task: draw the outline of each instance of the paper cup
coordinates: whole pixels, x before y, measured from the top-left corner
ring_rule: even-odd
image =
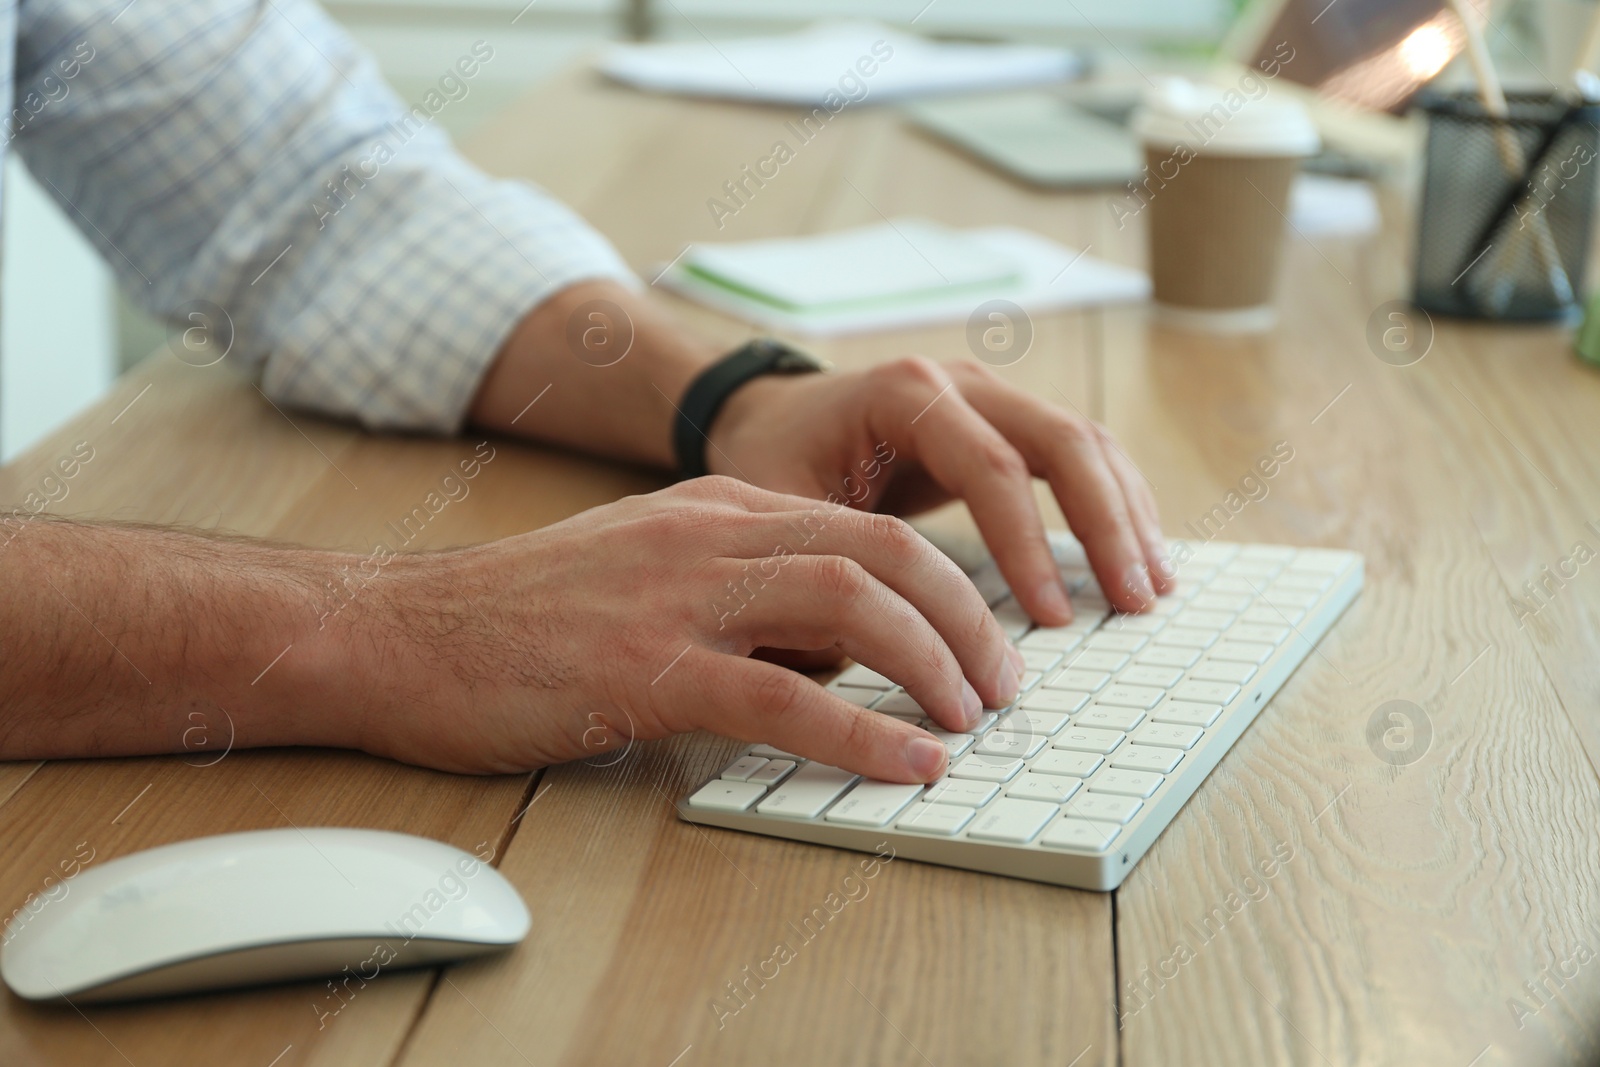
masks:
[[[1234,88],[1170,81],[1157,88],[1135,119],[1134,129],[1144,143],[1146,168],[1135,191],[1147,223],[1153,292],[1158,318],[1171,325],[1200,332],[1243,333],[1269,330],[1276,320],[1273,299],[1289,203],[1289,190],[1301,160],[1319,147],[1316,131],[1304,109],[1292,101],[1272,97],[1268,82],[1254,77],[1255,94]]]

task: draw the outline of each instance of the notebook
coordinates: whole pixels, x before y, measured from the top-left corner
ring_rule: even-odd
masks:
[[[1143,272],[1107,263],[1026,230],[1006,226],[958,230],[927,219],[900,218],[864,227],[811,236],[743,242],[694,244],[656,278],[659,284],[706,305],[769,329],[820,337],[967,320],[982,302],[1005,299],[1030,312],[1097,304],[1147,300],[1150,282]]]

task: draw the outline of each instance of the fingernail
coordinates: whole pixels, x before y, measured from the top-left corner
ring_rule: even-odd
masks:
[[[947,757],[947,753],[943,744],[932,738],[924,736],[911,739],[907,746],[906,755],[907,761],[913,775],[923,780],[930,780],[936,778],[943,772]]]
[[[1061,616],[1070,616],[1071,612],[1070,600],[1066,591],[1059,579],[1052,578],[1041,583],[1038,588],[1038,599],[1044,607]]]
[[[1001,702],[1007,705],[1014,701],[1019,691],[1021,677],[1019,667],[1012,662],[1011,658],[1007,657],[1002,663],[996,684],[996,689],[1001,695]]]
[[[964,677],[962,683],[962,702],[964,714],[963,727],[969,729],[977,722],[982,710],[982,702],[975,690]]]
[[[1170,556],[1166,542],[1163,538],[1155,544],[1155,552],[1157,559],[1155,570],[1163,580],[1170,581],[1176,577],[1177,568]]]

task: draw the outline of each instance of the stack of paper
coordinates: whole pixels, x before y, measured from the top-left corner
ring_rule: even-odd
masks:
[[[872,226],[810,237],[691,246],[658,277],[660,283],[706,305],[766,327],[799,334],[825,336],[965,320],[986,300],[1007,299],[1030,313],[1065,307],[1145,300],[1149,294],[1149,279],[1142,273],[1088,257],[1031,232],[1005,226],[959,231],[928,220],[903,218]]]
[[[829,108],[836,112],[847,104],[888,101],[924,95],[1016,87],[1062,80],[1078,73],[1079,61],[1065,49],[1036,46],[935,43],[872,23],[822,23],[793,35],[712,42],[707,40],[613,46],[600,55],[597,66],[603,73],[626,84],[652,91]]]

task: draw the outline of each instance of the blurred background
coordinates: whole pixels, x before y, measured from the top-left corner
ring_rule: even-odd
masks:
[[[346,0],[324,4],[371,51],[403,99],[416,99],[478,38],[492,38],[497,57],[475,81],[470,97],[442,111],[439,121],[454,137],[463,135],[518,96],[607,41],[719,38],[785,32],[824,18],[861,17],[940,39],[1068,44],[1101,69],[1137,63],[1142,55],[1203,57],[1221,48],[1245,0],[715,0]],[[116,375],[163,343],[165,329],[118,296],[106,267],[11,154],[5,178],[3,304],[0,338],[0,460],[9,460],[105,391]],[[1594,9],[1592,0],[1509,0],[1493,7],[1490,45],[1508,83],[1536,81],[1539,68],[1568,69],[1563,56]]]

